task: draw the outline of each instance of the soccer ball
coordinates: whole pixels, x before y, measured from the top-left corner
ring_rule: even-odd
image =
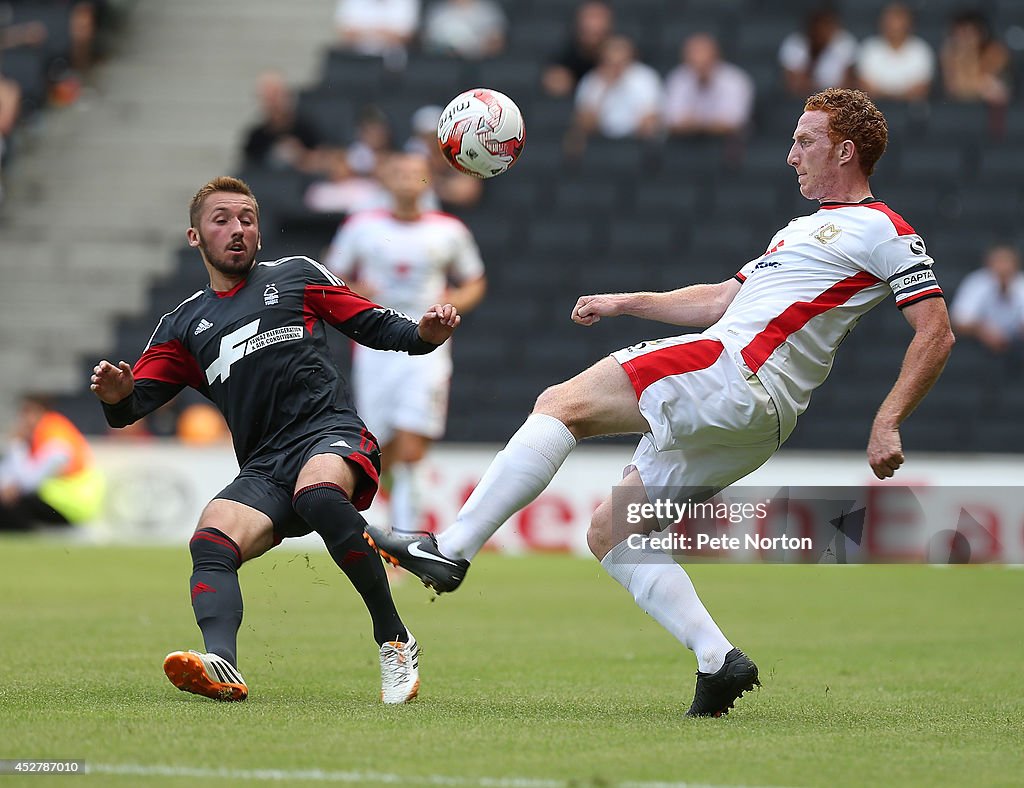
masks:
[[[439,145],[448,162],[458,171],[480,178],[491,178],[504,172],[517,160],[525,144],[525,126],[521,112],[514,102],[502,93],[484,88],[477,88],[462,93],[450,102],[443,111],[438,122],[437,134]]]

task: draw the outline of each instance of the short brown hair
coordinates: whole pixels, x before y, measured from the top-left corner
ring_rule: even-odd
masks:
[[[191,228],[197,226],[202,208],[206,198],[215,192],[224,192],[240,194],[252,199],[255,209],[257,220],[259,219],[259,205],[249,186],[242,180],[229,176],[218,176],[199,189],[192,199],[189,206],[189,219]]]
[[[805,103],[804,111],[823,111],[829,115],[829,137],[835,145],[849,139],[853,142],[858,153],[861,170],[868,176],[872,175],[876,164],[886,149],[888,137],[888,129],[886,119],[867,94],[860,90],[841,88],[829,88],[810,96]]]

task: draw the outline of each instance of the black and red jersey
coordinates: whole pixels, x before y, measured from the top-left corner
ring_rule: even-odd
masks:
[[[153,411],[189,385],[210,399],[226,417],[240,466],[254,457],[286,449],[340,422],[358,421],[340,371],[329,353],[324,326],[329,323],[355,341],[372,348],[422,354],[438,347],[419,338],[416,321],[356,294],[320,264],[308,258],[297,256],[255,264],[248,276],[229,292],[219,293],[208,286],[162,317],[140,359],[134,364],[135,388],[131,395],[115,405],[103,405],[108,424],[122,428]]]

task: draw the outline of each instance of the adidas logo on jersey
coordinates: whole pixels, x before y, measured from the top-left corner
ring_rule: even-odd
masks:
[[[194,330],[194,335],[198,335],[208,329],[213,327],[212,323],[205,319],[201,319],[201,320]]]

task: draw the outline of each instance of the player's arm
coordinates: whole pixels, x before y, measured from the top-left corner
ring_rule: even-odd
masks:
[[[94,367],[90,388],[101,402],[107,422],[111,427],[120,428],[135,422],[167,403],[187,385],[203,392],[205,386],[205,378],[193,356],[176,340],[150,343],[134,367],[121,360],[116,366],[105,359]]]
[[[955,340],[951,328],[945,301],[937,296],[911,304],[903,308],[903,313],[915,332],[906,352],[899,375],[893,387],[881,405],[874,420],[867,448],[869,464],[878,479],[890,478],[904,461],[899,427],[921,401],[937,380],[948,358]]]
[[[480,276],[472,280],[465,282],[455,287],[448,289],[445,294],[445,300],[457,309],[460,314],[464,314],[475,308],[482,300],[486,292],[487,284],[485,276]]]
[[[575,322],[588,327],[604,317],[628,315],[679,326],[709,327],[720,319],[740,289],[741,282],[733,278],[716,284],[697,284],[666,292],[647,292],[589,295],[580,297],[572,310],[571,319]]]
[[[374,303],[341,284],[327,284],[307,283],[305,298],[307,312],[311,312],[358,343],[374,349],[403,351],[415,356],[431,352],[446,341],[461,321],[458,310],[450,304],[434,304],[418,322],[401,313]]]
[[[449,284],[444,296],[445,301],[455,307],[461,315],[477,307],[484,297],[487,287],[484,264],[476,241],[468,227],[459,222],[453,234],[453,243],[451,259],[446,272]]]

